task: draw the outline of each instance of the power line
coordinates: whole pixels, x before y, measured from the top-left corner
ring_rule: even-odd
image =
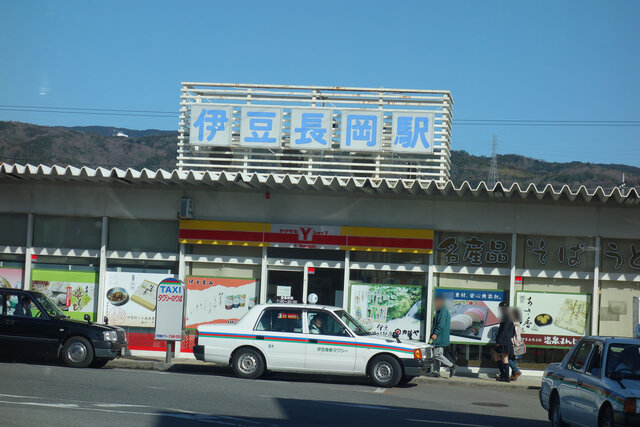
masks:
[[[496,122],[460,122],[454,120],[453,124],[461,126],[466,126],[470,125],[475,126],[516,126],[539,127],[615,127],[640,127],[640,123],[619,124],[613,123],[546,123],[548,122],[535,123],[517,122],[519,123]]]
[[[631,127],[640,127],[640,120],[549,120],[527,119],[453,119],[453,124],[463,126],[516,126],[539,127]],[[175,118],[179,114],[174,111],[152,110],[120,109],[93,108],[83,107],[66,107],[0,104],[0,111],[48,113],[125,116],[142,117]]]
[[[6,108],[0,107],[0,111],[25,112],[48,113],[82,114],[86,115],[119,116],[142,117],[172,118],[178,117],[176,114],[169,115],[155,114],[122,113],[114,112],[83,111],[66,111],[62,110],[58,111],[48,110],[26,109],[10,108]]]
[[[640,120],[545,120],[523,119],[457,119],[458,121],[467,122],[512,122],[543,123],[639,123],[640,125]]]
[[[125,112],[144,113],[152,113],[171,114],[175,114],[175,111],[144,110],[122,109],[111,109],[99,108],[77,107],[67,107],[45,106],[36,106],[14,105],[6,105],[0,104],[0,107],[7,108],[23,108],[46,109],[76,110],[103,111]]]

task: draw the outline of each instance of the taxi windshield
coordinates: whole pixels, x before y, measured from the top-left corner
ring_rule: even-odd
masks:
[[[350,315],[350,314],[343,310],[338,310],[334,312],[349,328],[352,331],[357,335],[360,336],[372,335],[373,333],[371,332],[359,322]]]
[[[42,307],[47,314],[52,317],[67,317],[58,307],[53,301],[43,294],[38,292],[32,292],[32,295]]]
[[[607,376],[611,378],[617,377],[617,378],[640,379],[640,344],[629,344],[617,343],[610,345],[607,355]]]

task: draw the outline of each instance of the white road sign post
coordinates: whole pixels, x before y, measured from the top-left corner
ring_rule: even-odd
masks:
[[[160,282],[157,288],[156,301],[155,332],[155,340],[166,340],[166,355],[165,362],[170,364],[171,358],[171,341],[180,341],[182,336],[184,321],[185,286],[181,281],[173,278],[167,278]]]

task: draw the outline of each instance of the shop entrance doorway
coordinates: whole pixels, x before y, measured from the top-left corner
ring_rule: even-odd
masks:
[[[269,268],[268,272],[267,303],[301,303],[305,302],[303,298],[304,294],[304,268],[281,268],[275,269]]]
[[[318,297],[318,304],[323,305],[328,305],[342,307],[344,294],[344,270],[332,268],[314,268],[308,270],[308,294],[315,293]]]

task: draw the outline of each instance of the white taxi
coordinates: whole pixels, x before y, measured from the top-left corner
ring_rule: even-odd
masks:
[[[341,375],[368,376],[379,387],[393,387],[400,383],[407,383],[417,376],[431,373],[434,368],[433,348],[423,342],[397,339],[376,335],[370,332],[342,308],[306,304],[270,304],[255,306],[234,325],[202,325],[198,327],[197,343],[194,347],[194,356],[200,361],[231,365],[238,376],[244,378],[258,378],[266,371],[335,374]]]

